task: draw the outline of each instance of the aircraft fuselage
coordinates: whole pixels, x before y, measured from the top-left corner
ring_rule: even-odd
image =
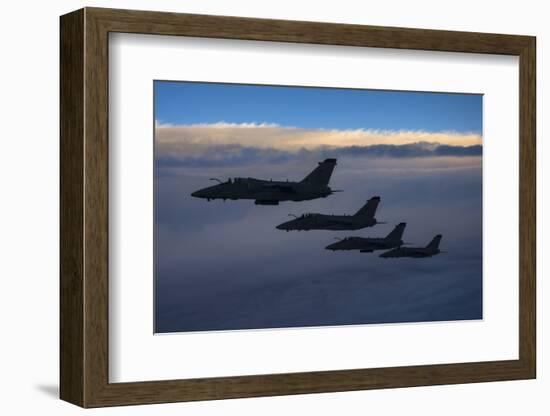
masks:
[[[396,240],[384,238],[373,238],[353,237],[349,237],[329,245],[325,249],[334,251],[341,250],[359,250],[362,252],[372,252],[378,250],[386,250],[398,247],[403,244],[403,240]]]
[[[412,258],[425,258],[434,256],[440,253],[439,249],[413,248],[411,247],[400,247],[381,254],[380,257],[387,258],[401,258],[405,257]]]
[[[308,183],[284,181],[275,181],[250,178],[235,178],[235,179],[199,190],[192,193],[193,197],[201,198],[209,200],[221,199],[226,200],[250,199],[255,200],[258,205],[276,205],[282,201],[303,201],[326,197],[334,193],[329,186],[319,186]]]
[[[377,225],[377,220],[372,218],[348,215],[336,215],[314,214],[305,214],[293,220],[284,223],[277,226],[277,229],[289,231],[294,230],[302,231],[315,230],[356,230]]]

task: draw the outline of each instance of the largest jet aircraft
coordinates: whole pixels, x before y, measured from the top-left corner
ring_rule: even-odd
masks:
[[[303,201],[326,197],[337,191],[331,189],[328,185],[336,163],[336,159],[330,158],[320,162],[315,169],[302,180],[298,182],[288,181],[279,181],[265,180],[253,178],[239,178],[229,179],[225,182],[215,179],[219,184],[209,187],[201,189],[191,194],[194,197],[206,199],[208,201],[216,199],[229,200],[248,199],[255,200],[255,204],[260,205],[277,205],[282,201]]]

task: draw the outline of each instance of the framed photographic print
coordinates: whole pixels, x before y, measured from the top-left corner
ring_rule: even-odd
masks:
[[[524,379],[536,377],[535,296],[535,37],[88,8],[61,17],[61,399],[85,407],[91,407]]]

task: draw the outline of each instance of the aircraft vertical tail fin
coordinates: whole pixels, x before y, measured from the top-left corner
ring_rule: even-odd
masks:
[[[443,235],[439,234],[435,236],[426,247],[426,248],[433,249],[438,249],[442,236]]]
[[[386,238],[390,240],[401,240],[406,226],[406,223],[402,222],[395,226],[393,230],[388,234]]]
[[[318,163],[320,164],[309,174],[300,182],[304,183],[308,183],[314,185],[323,186],[327,186],[329,182],[335,166],[336,166],[336,159],[330,158],[323,161]]]
[[[355,216],[365,216],[370,218],[374,218],[378,206],[380,202],[380,196],[376,196],[369,199],[364,206],[355,213]]]

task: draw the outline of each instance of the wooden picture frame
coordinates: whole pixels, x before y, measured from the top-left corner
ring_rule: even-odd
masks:
[[[62,399],[83,407],[92,407],[312,393],[536,378],[535,291],[536,216],[535,147],[535,50],[535,37],[524,36],[428,30],[215,16],[91,8],[86,8],[61,16],[61,93],[61,152],[60,339],[60,395]],[[509,55],[519,56],[520,76],[520,188],[519,337],[519,360],[514,360],[280,374],[122,383],[109,383],[108,372],[108,36],[110,32],[305,43]]]

